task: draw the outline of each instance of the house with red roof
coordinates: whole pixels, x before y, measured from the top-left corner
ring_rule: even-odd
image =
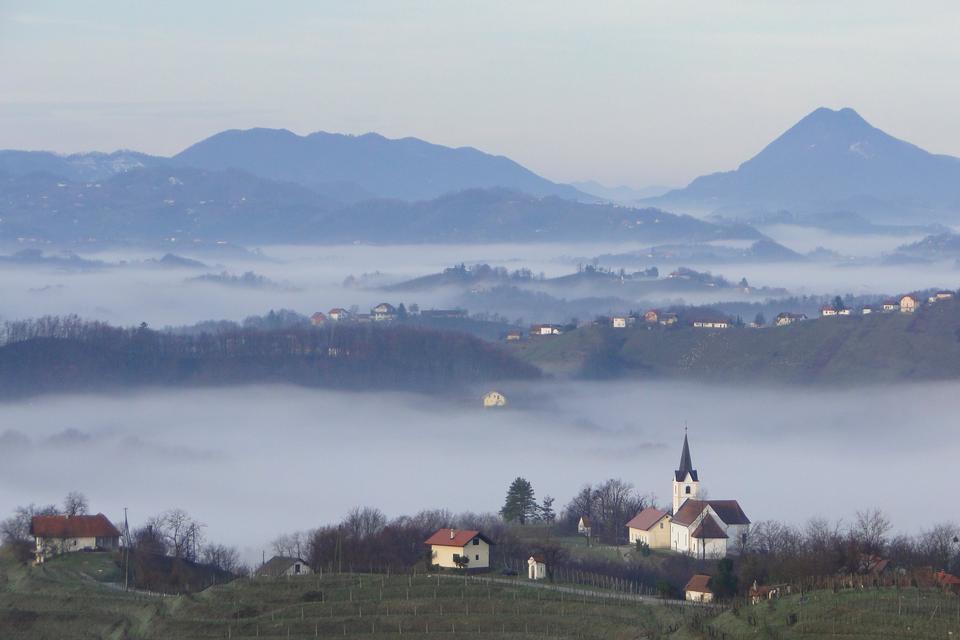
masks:
[[[100,513],[95,515],[64,515],[34,516],[31,520],[30,531],[35,540],[35,562],[42,563],[48,558],[59,554],[83,551],[101,551],[117,549],[120,545],[120,532],[104,514]]]
[[[424,542],[431,548],[431,563],[443,568],[462,568],[470,570],[488,569],[490,565],[490,549],[494,543],[480,531],[468,530],[459,530],[451,528],[441,528]]]
[[[673,509],[670,524],[670,549],[703,559],[724,557],[731,553],[737,553],[746,542],[749,531],[750,521],[736,500],[701,500],[699,474],[692,464],[688,439],[685,434],[679,470],[674,471],[673,486]]]
[[[689,601],[709,603],[713,601],[714,595],[710,584],[711,576],[703,574],[694,574],[684,587],[685,599]]]
[[[642,542],[652,549],[670,549],[671,531],[670,523],[673,517],[668,513],[652,507],[647,507],[639,512],[636,516],[627,523],[628,533],[628,539],[631,544]]]

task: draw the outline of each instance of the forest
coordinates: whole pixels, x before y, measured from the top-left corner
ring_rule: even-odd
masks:
[[[106,323],[69,316],[7,322],[0,329],[0,397],[24,396],[46,392],[111,390],[146,385],[213,385],[263,383],[286,383],[329,388],[434,391],[491,380],[537,378],[540,370],[469,334],[411,327],[358,324],[321,327],[299,326],[260,328],[225,324],[199,333],[156,331],[144,324],[131,328],[114,327]]]

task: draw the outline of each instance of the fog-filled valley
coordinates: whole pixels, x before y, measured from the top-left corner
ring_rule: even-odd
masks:
[[[763,229],[775,241],[806,258],[791,261],[687,258],[672,258],[669,251],[650,251],[651,245],[635,243],[399,245],[263,246],[248,250],[233,246],[102,249],[96,251],[31,249],[9,245],[2,253],[17,259],[0,260],[0,285],[5,293],[0,304],[0,320],[71,314],[124,326],[145,322],[156,328],[223,319],[237,321],[275,309],[290,309],[305,315],[337,307],[366,309],[381,302],[416,304],[422,309],[460,307],[471,313],[495,314],[525,323],[559,322],[670,304],[710,304],[735,300],[752,302],[791,295],[826,296],[842,295],[881,296],[931,288],[953,288],[958,274],[954,254],[935,254],[924,259],[884,261],[901,247],[920,240],[920,235],[843,235],[807,228],[776,226]],[[724,277],[732,289],[671,289],[668,282],[656,290],[635,290],[612,283],[565,281],[555,283],[538,281],[574,274],[588,265],[629,272],[658,267],[661,280],[679,266]],[[529,282],[505,282],[507,286],[491,293],[492,285],[460,287],[435,286],[406,289],[395,285],[459,265],[487,264],[509,271],[526,270],[532,275]],[[770,288],[745,297],[732,286],[745,277],[753,289]],[[706,246],[735,249],[744,246],[744,241],[718,241]],[[547,301],[533,297],[538,292],[551,296]],[[160,260],[167,253],[177,258],[172,261]]]
[[[240,546],[245,559],[253,562],[276,534],[334,523],[356,505],[376,506],[392,517],[434,507],[462,511],[498,511],[508,483],[519,474],[531,481],[539,496],[553,495],[561,507],[585,484],[615,477],[633,483],[640,492],[655,494],[660,505],[667,503],[684,429],[688,424],[695,463],[711,499],[737,498],[754,521],[773,519],[799,524],[814,516],[849,522],[858,510],[882,506],[899,532],[912,533],[923,527],[932,504],[931,488],[953,486],[951,469],[960,452],[951,407],[958,383],[877,387],[848,391],[638,382],[545,382],[504,387],[514,405],[499,412],[483,411],[479,399],[482,388],[453,397],[430,397],[417,394],[328,392],[276,386],[187,391],[154,390],[128,395],[52,396],[0,405],[0,504],[13,506],[24,499],[52,503],[73,489],[89,495],[93,508],[113,515],[129,505],[132,525],[167,508],[181,507],[206,524],[208,538]]]

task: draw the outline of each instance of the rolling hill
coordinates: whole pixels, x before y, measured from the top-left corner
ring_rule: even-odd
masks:
[[[559,336],[530,340],[513,346],[517,355],[549,372],[594,377],[632,376],[734,382],[851,385],[960,378],[960,302],[950,301],[924,307],[915,314],[879,314],[819,319],[784,327],[753,329],[702,330],[687,327],[614,330],[606,327],[587,327]]]
[[[784,209],[797,213],[857,212],[873,220],[925,223],[953,219],[960,210],[960,158],[932,154],[912,144],[898,139],[871,125],[851,108],[836,110],[819,108],[808,115],[735,170],[698,177],[686,187],[646,201],[653,205],[680,210],[695,210],[738,215],[762,213]]]

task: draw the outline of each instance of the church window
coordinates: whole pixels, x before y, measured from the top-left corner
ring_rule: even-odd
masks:
[[[689,485],[685,487],[685,492],[686,494],[690,494],[691,492],[691,488]]]

